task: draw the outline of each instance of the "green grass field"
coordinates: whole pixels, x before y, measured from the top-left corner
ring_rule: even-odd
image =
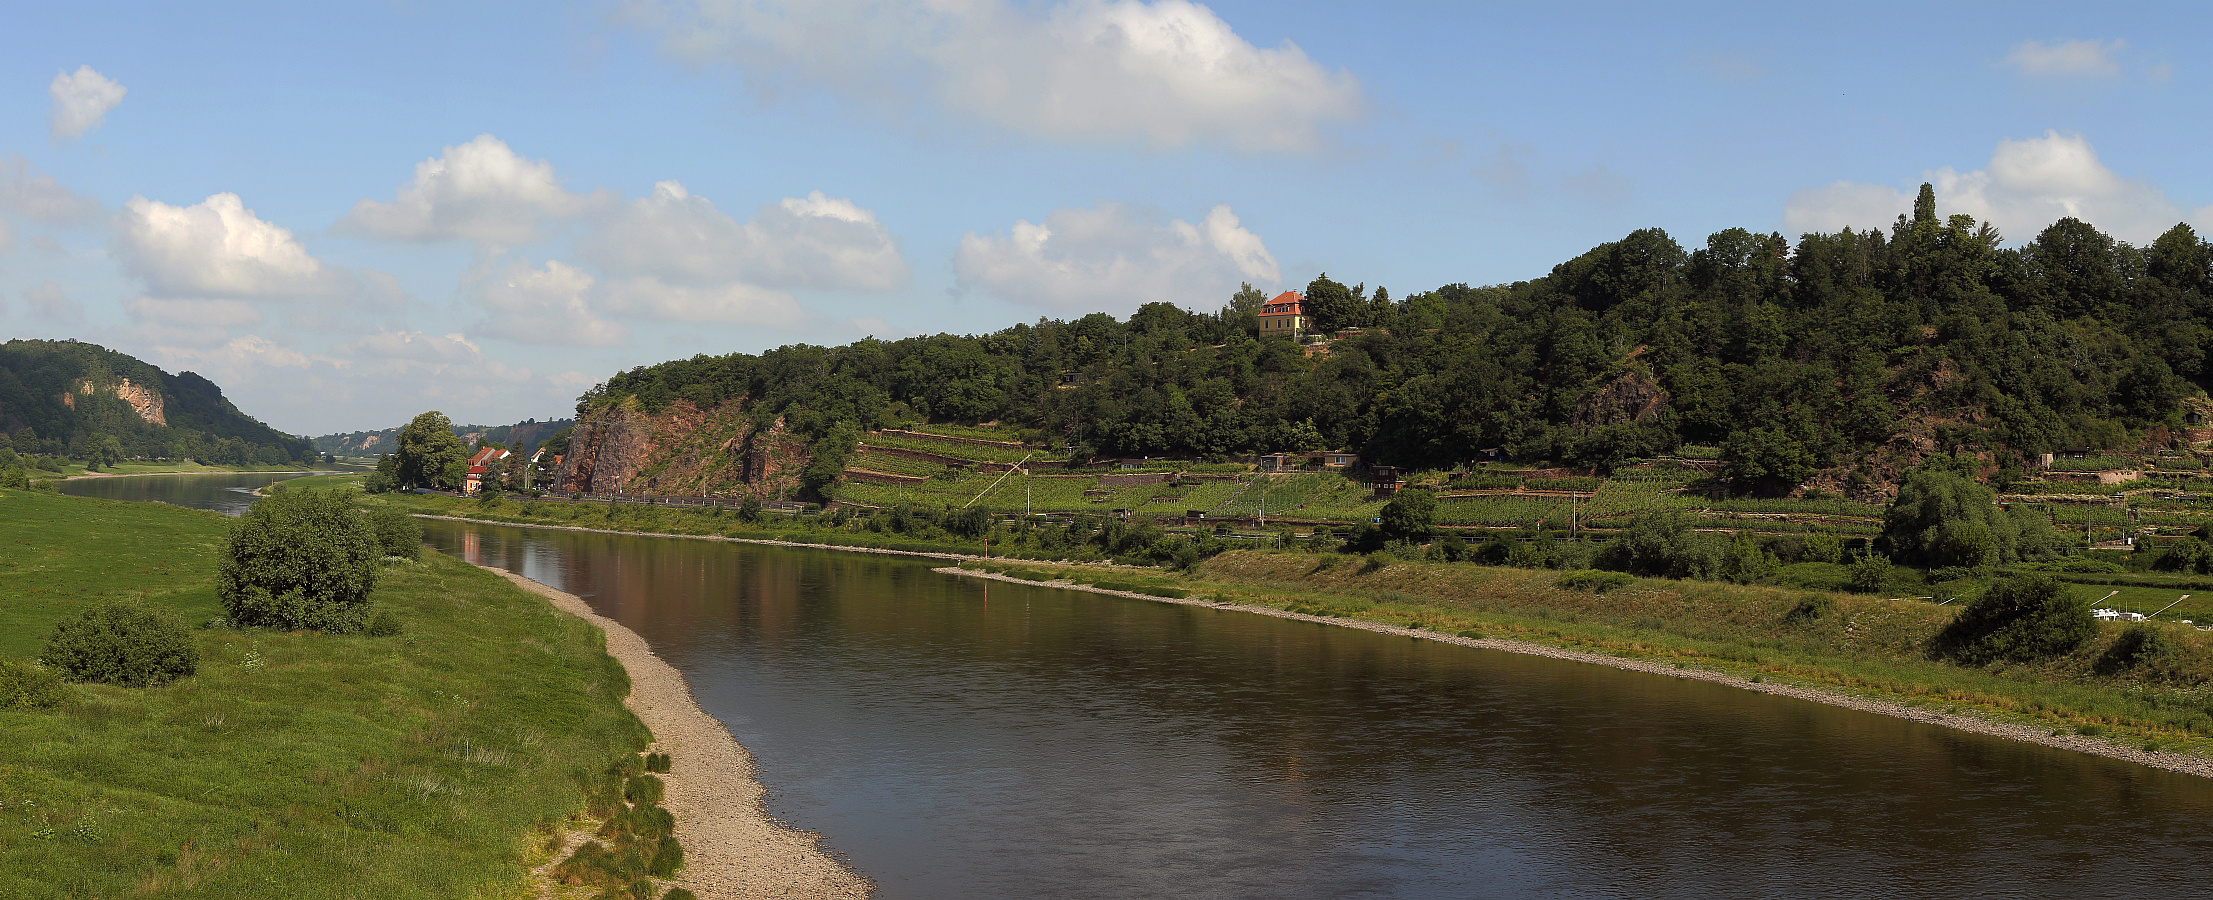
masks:
[[[519,897],[547,830],[584,809],[584,780],[648,737],[620,702],[629,684],[596,630],[487,572],[428,552],[420,563],[388,563],[374,598],[404,621],[404,635],[386,638],[195,628],[203,658],[197,675],[158,689],[70,686],[71,700],[51,710],[0,711],[0,897],[352,898]],[[221,614],[212,578],[229,522],[214,513],[0,489],[0,656],[35,657],[52,624],[103,597],[140,597],[196,625]]]

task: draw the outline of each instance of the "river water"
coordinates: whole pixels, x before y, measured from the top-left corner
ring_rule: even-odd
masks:
[[[65,494],[131,501],[154,502],[218,511],[231,516],[241,515],[255,500],[254,491],[264,486],[311,473],[247,473],[127,476],[69,479],[58,483],[60,491]]]
[[[890,898],[1391,897],[2184,897],[2203,890],[2197,864],[2213,854],[2213,781],[1696,682],[1263,617],[940,575],[928,563],[881,556],[427,521],[427,540],[437,549],[571,591],[637,632],[686,677],[702,705],[756,755],[772,815],[815,832]]]

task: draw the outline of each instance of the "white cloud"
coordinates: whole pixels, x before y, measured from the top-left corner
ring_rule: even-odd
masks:
[[[159,295],[278,298],[328,295],[339,289],[340,276],[309,254],[288,229],[261,220],[233,193],[215,194],[198,204],[182,208],[134,195],[116,219],[116,244],[123,262]]]
[[[2072,40],[2049,43],[2032,40],[2016,44],[2005,58],[2005,62],[2026,76],[2064,78],[2070,77],[2115,78],[2122,74],[2118,56],[2126,50],[2127,43],[2119,38],[2110,41]]]
[[[744,324],[773,327],[789,326],[801,321],[802,313],[792,298],[781,292],[739,283],[708,287],[670,285],[649,276],[614,282],[607,287],[604,305],[612,313],[688,323]]]
[[[441,156],[417,163],[412,182],[398,189],[391,203],[362,199],[337,226],[340,231],[384,239],[415,241],[465,240],[489,245],[512,247],[536,241],[542,221],[575,215],[589,207],[594,199],[563,189],[550,162],[523,159],[493,135],[483,134],[465,144],[445,147]]]
[[[622,343],[628,339],[627,327],[600,317],[590,302],[597,279],[580,269],[556,260],[548,260],[543,267],[534,268],[525,260],[518,260],[479,279],[474,292],[474,301],[484,309],[487,317],[474,327],[479,333],[524,343],[555,345],[602,346]]]
[[[15,246],[16,236],[13,226],[4,219],[0,219],[0,254],[4,254],[12,250]]]
[[[1326,71],[1289,40],[1274,48],[1256,48],[1204,5],[1181,0],[1073,0],[1041,7],[1002,0],[816,0],[634,0],[626,7],[629,18],[660,34],[665,51],[690,63],[734,62],[761,91],[786,83],[825,87],[883,109],[902,109],[920,94],[953,112],[1051,141],[1139,142],[1165,148],[1212,142],[1246,150],[1305,150],[1321,145],[1325,126],[1359,117],[1364,105],[1359,84],[1347,71]]]
[[[820,191],[760,207],[743,225],[676,181],[658,182],[651,196],[628,201],[602,222],[580,247],[578,253],[611,274],[639,276],[695,287],[725,287],[739,282],[773,287],[889,290],[904,286],[912,275],[890,234],[871,212],[845,199],[827,197]]]
[[[121,101],[126,92],[124,87],[87,66],[82,66],[74,73],[58,73],[48,87],[52,102],[50,126],[52,137],[57,140],[77,137],[99,126],[107,113]]]
[[[2213,206],[2188,213],[2174,205],[2157,186],[2123,177],[2106,168],[2084,136],[2048,131],[2042,137],[2000,141],[1986,168],[1962,173],[1948,166],[1926,172],[1923,179],[1935,188],[1941,214],[1964,213],[1996,225],[2011,240],[2024,243],[2062,216],[2078,218],[2118,238],[2142,245],[2187,217],[2203,226],[2213,221]],[[1833,231],[1843,227],[1882,227],[1911,209],[1911,194],[1889,186],[1839,181],[1822,188],[1803,190],[1793,195],[1786,206],[1785,223],[1794,232]]]
[[[257,327],[264,321],[260,312],[245,302],[232,299],[179,299],[142,296],[125,305],[125,312],[135,324],[131,331],[134,340],[148,344],[204,347],[222,345],[232,340],[233,329]]]
[[[78,302],[68,296],[59,286],[50,281],[25,291],[23,297],[34,318],[47,322],[64,325],[82,324],[83,319],[83,308]]]
[[[1242,280],[1272,285],[1281,279],[1278,265],[1259,237],[1243,227],[1227,205],[1216,205],[1198,225],[1138,214],[1119,204],[1104,202],[1091,209],[1064,208],[1049,214],[1041,225],[1019,220],[1008,233],[983,237],[965,234],[953,262],[961,286],[979,288],[1006,299],[1074,315],[1097,311],[1125,313],[1146,302],[1166,301],[1193,308],[1212,308],[1227,298]]]
[[[18,215],[42,224],[64,226],[87,224],[97,219],[101,211],[99,203],[75,193],[57,182],[51,175],[32,175],[27,160],[18,156],[11,159],[0,159],[0,214]]]

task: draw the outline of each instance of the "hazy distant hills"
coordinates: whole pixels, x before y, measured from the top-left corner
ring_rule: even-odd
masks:
[[[169,373],[126,354],[81,341],[12,340],[0,345],[0,430],[19,453],[75,453],[100,434],[116,437],[128,457],[188,458],[215,464],[271,464],[308,459],[313,453],[307,440],[280,432],[238,410],[215,384],[192,372]]]
[[[559,430],[573,425],[574,419],[545,420],[528,419],[522,422],[504,426],[454,425],[454,432],[466,442],[472,443],[479,440],[497,442],[516,449],[532,449]],[[325,435],[312,438],[315,451],[341,456],[373,456],[393,451],[400,428],[396,426],[388,429]]]

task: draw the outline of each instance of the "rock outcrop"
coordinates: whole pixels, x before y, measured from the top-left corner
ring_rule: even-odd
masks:
[[[805,441],[785,431],[781,418],[764,429],[756,426],[745,404],[732,402],[705,411],[681,399],[659,413],[649,415],[632,402],[598,410],[578,420],[555,481],[558,491],[644,495],[788,498],[796,493],[809,459]]]

